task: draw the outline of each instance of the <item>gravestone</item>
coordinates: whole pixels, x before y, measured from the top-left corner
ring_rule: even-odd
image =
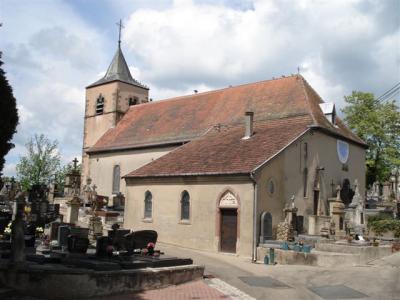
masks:
[[[58,228],[58,234],[57,239],[59,246],[67,246],[68,242],[68,237],[70,234],[70,226],[62,225],[61,224]]]
[[[351,188],[350,182],[347,178],[343,180],[342,186],[340,192],[340,197],[346,208],[350,204],[354,195],[354,191]]]
[[[126,245],[126,240],[125,236],[130,233],[130,230],[124,229],[116,229],[118,230],[113,230],[108,232],[108,236],[111,238],[112,242],[112,244],[116,250],[126,249],[125,243]]]
[[[96,242],[96,256],[102,257],[111,256],[112,256],[112,239],[109,237],[101,236],[103,237],[99,237]]]
[[[157,239],[158,235],[156,231],[150,230],[142,230],[140,231],[132,232],[128,234],[125,236],[126,240],[126,248],[128,252],[128,253],[132,253],[136,249],[142,249],[147,247],[148,243],[152,243],[156,244]]]
[[[113,208],[116,210],[124,210],[125,204],[125,198],[123,194],[122,193],[118,193],[117,195],[113,197]]]
[[[264,243],[265,241],[273,239],[272,238],[272,233],[273,235],[272,228],[272,217],[271,213],[264,211],[261,216],[261,226],[260,239],[260,243]]]
[[[91,240],[95,240],[99,237],[103,235],[103,225],[100,217],[96,216],[93,216],[89,218],[89,237]]]
[[[89,230],[88,228],[76,227],[71,227],[70,230],[70,235],[75,236],[81,238],[88,238]]]
[[[49,237],[50,241],[55,240],[57,240],[58,234],[58,229],[61,223],[56,221],[50,223],[50,232]]]
[[[67,241],[68,247],[68,251],[71,253],[76,253],[85,254],[87,251],[89,244],[89,239],[87,238],[71,235],[69,235]]]
[[[67,202],[67,217],[66,221],[67,223],[76,224],[76,223],[78,220],[79,212],[79,208],[81,203],[79,197],[75,195],[71,200]]]
[[[339,185],[337,188],[337,194],[336,198],[330,198],[328,199],[330,211],[331,221],[332,226],[331,227],[331,232],[334,231],[336,236],[344,236],[345,234],[344,228],[345,206],[341,198],[341,189]]]

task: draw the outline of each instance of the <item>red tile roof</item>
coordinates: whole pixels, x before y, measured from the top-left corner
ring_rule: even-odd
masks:
[[[309,114],[295,117],[256,122],[254,129],[254,135],[248,139],[243,139],[244,133],[244,126],[240,125],[215,128],[205,135],[177,148],[169,153],[150,163],[128,174],[124,177],[152,177],[175,176],[205,175],[226,174],[247,174],[254,170],[264,162],[284,148],[306,131],[313,122]]]
[[[115,128],[108,130],[88,152],[101,152],[177,143],[190,142],[127,175],[129,177],[166,176],[205,174],[247,173],[278,152],[294,139],[311,127],[318,128],[328,133],[348,140],[361,146],[365,146],[364,142],[354,134],[337,118],[337,125],[330,124],[318,105],[323,101],[300,74],[278,79],[253,83],[202,93],[132,106]],[[253,111],[256,133],[250,140],[242,140],[244,132],[243,119],[246,111]],[[222,130],[212,130],[218,124]]]
[[[318,105],[321,101],[317,95],[301,76],[297,75],[278,79],[253,83],[202,93],[132,106],[115,128],[108,130],[88,152],[110,151],[185,141],[189,141],[205,133],[212,126],[218,124],[236,124],[241,123],[245,111],[253,111],[255,115],[255,121],[280,118],[305,114],[310,114],[315,121],[315,125],[320,125],[324,127],[328,127],[361,144],[363,142],[344,128],[335,129],[325,118]]]

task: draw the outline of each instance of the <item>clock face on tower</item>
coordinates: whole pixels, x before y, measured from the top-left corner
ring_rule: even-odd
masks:
[[[349,155],[349,144],[343,141],[339,140],[337,140],[337,152],[339,160],[339,161],[343,164],[347,163]]]

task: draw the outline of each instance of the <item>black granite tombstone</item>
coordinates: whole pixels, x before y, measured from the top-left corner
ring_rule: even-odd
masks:
[[[112,239],[112,243],[115,249],[117,250],[126,249],[125,243],[126,245],[126,240],[125,236],[130,233],[130,230],[124,229],[118,229],[116,230],[109,231],[108,236]]]
[[[113,256],[112,255],[112,249],[109,247],[112,246],[112,240],[110,237],[102,236],[103,237],[99,237],[96,242],[96,256],[101,257]]]
[[[70,226],[64,225],[60,225],[58,228],[58,234],[57,239],[59,246],[67,246],[68,242],[68,237],[70,234]]]
[[[87,251],[89,244],[89,239],[73,235],[69,235],[67,239],[68,247],[68,251],[71,253],[78,253],[85,254]]]
[[[340,197],[347,208],[352,201],[353,197],[355,193],[351,188],[350,182],[347,178],[343,180],[342,186],[340,192]]]
[[[156,231],[150,230],[141,230],[143,231],[138,231],[132,232],[126,235],[125,236],[125,243],[126,249],[129,253],[133,253],[135,249],[142,249],[147,247],[148,243],[152,243],[156,244],[157,239],[158,235]]]

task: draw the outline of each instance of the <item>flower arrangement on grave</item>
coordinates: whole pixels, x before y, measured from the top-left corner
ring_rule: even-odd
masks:
[[[11,232],[12,232],[11,228],[12,222],[9,222],[7,226],[4,231],[3,236],[5,240],[10,240],[11,236]]]
[[[36,227],[35,232],[36,237],[38,238],[42,238],[44,235],[44,231],[43,227]]]

